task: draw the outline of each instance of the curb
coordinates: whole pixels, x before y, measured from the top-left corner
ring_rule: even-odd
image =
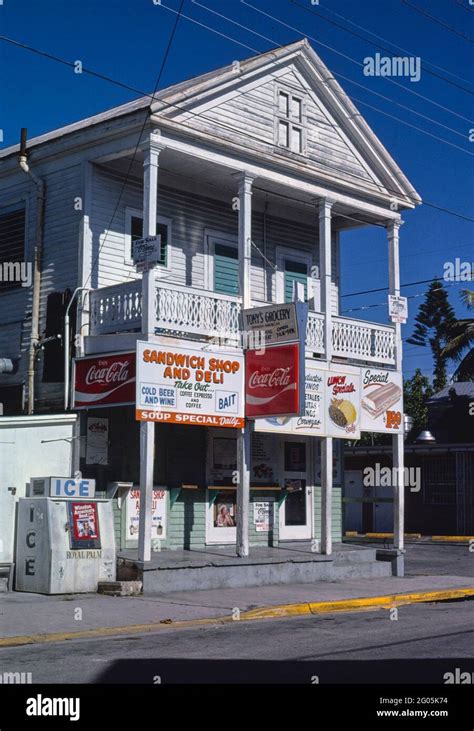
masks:
[[[119,627],[105,627],[73,632],[61,632],[0,638],[0,648],[63,641],[152,632],[167,629],[188,628],[219,624],[228,624],[238,621],[245,621],[344,612],[365,611],[388,608],[416,603],[440,602],[464,599],[474,599],[474,587],[461,588],[400,594],[320,602],[311,602],[263,607],[241,613],[238,620],[230,616],[175,621],[166,619],[159,622]]]
[[[469,543],[474,540],[474,536],[432,536],[431,539],[435,542],[448,542],[465,543]]]

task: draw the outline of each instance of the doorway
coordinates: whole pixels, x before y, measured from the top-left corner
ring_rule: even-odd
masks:
[[[280,521],[279,532],[281,540],[309,540],[312,534],[313,514],[313,498],[310,444],[308,438],[284,436],[282,440],[281,458],[282,462],[281,468],[282,486],[285,491],[279,514]]]

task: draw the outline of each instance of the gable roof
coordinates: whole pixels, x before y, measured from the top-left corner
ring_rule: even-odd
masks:
[[[404,201],[400,208],[411,208],[422,202],[419,195],[324,63],[312,48],[306,38],[277,48],[173,85],[155,94],[141,97],[133,101],[29,140],[28,149],[110,120],[149,109],[151,113],[161,118],[164,124],[181,129],[189,129],[191,125],[184,125],[179,117],[192,116],[192,109],[222,95],[239,94],[238,87],[253,77],[291,63],[306,80],[315,97],[336,122],[340,133],[352,145],[359,162],[368,172],[368,183],[373,186],[373,191]],[[19,144],[0,151],[0,159],[19,152]],[[216,142],[216,135],[211,135],[212,140]],[[357,181],[351,185],[357,187]]]

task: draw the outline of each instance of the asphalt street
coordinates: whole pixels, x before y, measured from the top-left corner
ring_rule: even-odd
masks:
[[[398,617],[388,610],[248,622],[236,622],[231,625],[213,625],[203,628],[178,629],[164,628],[153,634],[43,644],[0,649],[0,666],[11,671],[32,673],[34,683],[87,683],[118,679],[124,682],[152,682],[154,675],[166,676],[166,664],[171,659],[200,660],[263,660],[280,662],[284,680],[286,661],[304,662],[311,666],[307,673],[314,672],[313,661],[392,661],[401,659],[474,658],[474,601],[403,606],[398,609]],[[187,682],[199,682],[199,677],[193,679],[183,667]],[[358,682],[360,678],[355,668],[353,679],[347,678],[345,682]],[[153,660],[141,669],[139,660]],[[130,664],[126,666],[115,665],[125,660]],[[224,681],[225,669],[220,671],[220,679]],[[447,662],[445,671],[449,671],[452,663]],[[119,669],[120,677],[113,675]]]
[[[362,682],[361,667],[348,665],[348,661],[359,661],[376,674],[379,683],[389,682],[390,675],[399,660],[437,660],[436,668],[425,662],[415,672],[412,682],[442,682],[443,673],[455,670],[455,659],[473,660],[474,656],[474,600],[443,603],[401,606],[397,609],[308,616],[292,619],[262,620],[221,625],[216,622],[205,627],[174,629],[166,626],[151,634],[76,640],[0,649],[0,669],[31,673],[34,683],[150,682],[157,677],[164,682],[199,682],[203,680],[202,670],[194,672],[193,661],[213,661],[215,682],[225,681],[228,668],[221,664],[226,661],[271,661],[278,666],[281,681],[295,683],[293,662],[299,665],[298,682],[318,675],[323,683],[326,672],[327,682]],[[466,547],[421,545],[408,548],[407,573],[424,574],[436,563],[436,573],[472,576],[474,556]],[[256,672],[262,683],[268,668],[263,665]],[[232,679],[245,680],[234,667]],[[334,668],[339,665],[341,673],[334,675]],[[425,676],[429,670],[435,675]]]

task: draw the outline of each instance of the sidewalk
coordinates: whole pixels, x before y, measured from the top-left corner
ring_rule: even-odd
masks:
[[[335,608],[318,605],[324,602],[348,602],[359,598],[372,601],[361,602],[359,609],[375,609],[403,603],[403,598],[393,596],[405,593],[407,602],[436,600],[432,592],[448,591],[441,599],[457,598],[460,589],[469,589],[474,597],[474,579],[464,576],[414,576],[406,578],[351,579],[335,582],[318,582],[310,584],[284,585],[171,593],[161,597],[113,597],[95,594],[60,596],[47,596],[14,592],[0,595],[0,646],[72,639],[76,633],[97,636],[118,633],[123,634],[172,628],[175,622],[231,621],[238,608],[241,614],[252,611],[253,616],[240,618],[250,619],[331,611]],[[356,611],[350,606],[338,605],[337,610]],[[293,605],[285,610],[278,609],[282,605]],[[426,596],[412,596],[426,593]]]

